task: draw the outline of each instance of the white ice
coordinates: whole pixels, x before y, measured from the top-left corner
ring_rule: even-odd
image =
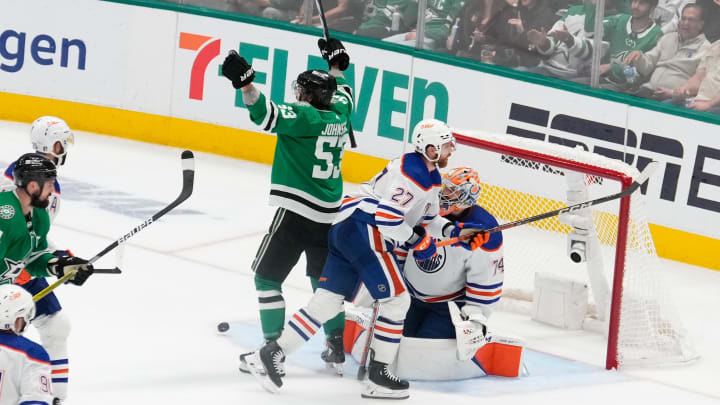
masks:
[[[348,360],[346,376],[342,379],[325,373],[318,357],[324,343],[317,337],[288,361],[288,375],[279,395],[266,393],[251,376],[237,372],[237,356],[262,342],[250,264],[275,209],[267,205],[270,166],[197,152],[195,193],[184,205],[97,262],[97,267],[121,266],[123,275],[95,275],[82,287],[63,285],[55,291],[73,322],[71,337],[70,395],[65,404],[267,404],[369,403],[360,398],[353,362]],[[492,377],[444,383],[411,383],[412,404],[460,403],[467,400],[503,404],[574,404],[679,403],[685,404],[720,403],[720,272],[664,260],[661,272],[674,295],[678,309],[702,358],[691,364],[668,367],[603,369],[602,336],[547,327],[514,315],[495,313],[494,322],[524,338],[528,345],[527,364],[531,375],[515,379]],[[181,185],[180,149],[79,132],[66,165],[60,170],[64,204],[49,236],[58,245],[86,258],[93,255],[176,197]],[[0,164],[4,166],[30,149],[27,123],[0,122]],[[297,267],[284,286],[288,313],[303,305],[311,294],[303,269]],[[227,320],[233,325],[229,334],[217,334],[216,324]],[[552,353],[572,353],[573,361]],[[32,329],[27,337],[37,338]]]

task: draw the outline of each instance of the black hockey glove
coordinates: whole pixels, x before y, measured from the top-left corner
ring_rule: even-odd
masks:
[[[330,68],[336,65],[341,71],[345,71],[349,65],[350,59],[343,44],[338,39],[331,38],[326,41],[323,37],[318,40],[318,46],[320,50],[322,57],[327,61]]]
[[[222,74],[231,81],[234,88],[239,89],[251,83],[255,77],[255,73],[251,65],[235,51],[230,50],[222,65]]]
[[[73,256],[62,256],[50,259],[47,264],[48,272],[60,278],[72,270],[76,269],[77,273],[67,281],[80,286],[93,274],[93,266],[89,264],[87,260]]]

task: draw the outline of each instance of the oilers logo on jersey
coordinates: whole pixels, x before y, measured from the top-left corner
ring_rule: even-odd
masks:
[[[437,250],[437,254],[433,257],[429,259],[425,260],[419,260],[415,259],[416,264],[419,269],[426,273],[434,273],[442,269],[445,264],[446,258],[446,248],[442,247]]]

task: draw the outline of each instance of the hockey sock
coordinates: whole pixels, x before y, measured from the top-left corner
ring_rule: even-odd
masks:
[[[372,348],[374,351],[376,361],[388,364],[394,362],[401,338],[404,324],[403,320],[397,321],[390,320],[381,316],[378,316],[373,333]]]
[[[324,334],[325,332],[326,341],[330,336],[332,331],[339,329],[343,330],[345,325],[345,312],[343,311],[323,324]],[[318,280],[314,278],[310,277],[312,288],[314,292],[317,288]]]
[[[321,323],[307,313],[306,308],[302,308],[292,315],[287,324],[287,327],[277,341],[280,346],[286,355],[293,352],[312,337],[321,327]]]
[[[282,295],[281,283],[274,281],[265,279],[256,275],[254,280],[257,293],[260,312],[260,318],[263,336],[266,340],[275,339],[281,334],[285,321],[285,302]]]

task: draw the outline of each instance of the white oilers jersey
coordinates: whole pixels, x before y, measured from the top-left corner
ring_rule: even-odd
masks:
[[[47,352],[39,345],[21,336],[5,333],[0,333],[0,405],[10,405],[27,404],[48,405],[52,404],[53,399],[50,376],[50,361]]]
[[[460,246],[449,246],[438,248],[437,255],[429,260],[417,262],[412,255],[412,251],[408,253],[403,272],[407,287],[413,297],[424,302],[444,302],[452,300],[464,300],[466,304],[463,309],[466,314],[479,311],[488,319],[494,305],[500,300],[504,278],[504,265],[501,233],[493,233],[487,243],[472,252]],[[487,228],[498,225],[493,216],[479,206],[474,206],[462,220],[466,222],[475,222],[483,224]],[[401,250],[397,255],[404,256]]]
[[[413,151],[389,162],[385,169],[368,182],[362,184],[359,191],[344,198],[335,224],[351,217],[361,221],[376,226],[384,237],[399,242],[406,242],[413,234],[413,227],[421,224],[429,227],[428,230],[431,234],[440,235],[442,228],[448,221],[439,216],[439,196],[441,188],[441,177],[438,170],[428,171],[422,156]]]
[[[51,224],[53,223],[56,216],[59,211],[60,203],[60,196],[61,190],[57,178],[54,183],[54,188],[52,193],[49,198],[49,204],[47,209],[50,219]],[[4,191],[14,189],[14,183],[13,170],[15,166],[15,162],[13,162],[6,170],[0,184],[0,188]]]

